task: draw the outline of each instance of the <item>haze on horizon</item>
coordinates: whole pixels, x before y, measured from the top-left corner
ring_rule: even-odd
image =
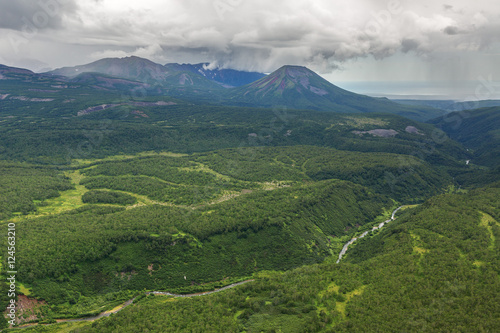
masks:
[[[88,63],[106,57],[140,56],[162,64],[171,62],[186,63],[208,62],[214,67],[270,72],[286,64],[307,66],[333,82],[354,82],[359,81],[378,82],[432,82],[429,87],[431,95],[437,82],[444,87],[443,94],[462,96],[472,95],[485,99],[500,96],[500,69],[497,65],[500,59],[500,2],[493,0],[422,1],[416,2],[397,0],[372,1],[366,0],[300,0],[278,1],[246,0],[176,1],[144,0],[140,1],[120,0],[0,0],[0,63],[39,71]],[[418,91],[407,86],[399,94],[414,94]],[[475,90],[479,85],[483,85],[483,93],[480,97]],[[382,85],[379,90],[390,89]]]

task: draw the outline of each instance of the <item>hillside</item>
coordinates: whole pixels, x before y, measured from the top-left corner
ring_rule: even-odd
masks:
[[[184,291],[205,289],[204,284],[227,279],[240,279],[262,270],[284,270],[321,261],[342,245],[343,236],[352,234],[355,227],[369,223],[394,206],[394,201],[353,182],[333,180],[301,182],[305,175],[298,172],[291,179],[285,164],[277,168],[259,159],[262,172],[271,176],[267,178],[255,175],[260,181],[239,179],[219,173],[196,157],[160,155],[145,156],[89,163],[66,173],[65,183],[58,185],[61,197],[30,197],[27,192],[22,194],[24,200],[38,203],[36,211],[26,218],[15,218],[19,239],[17,263],[25,268],[17,277],[30,291],[30,295],[51,304],[50,316],[61,317],[90,314],[139,290],[152,288]],[[31,172],[15,165],[19,176]],[[10,184],[18,179],[8,174]],[[25,189],[33,188],[31,177]],[[87,203],[86,197],[94,198],[92,204]],[[54,181],[47,177],[48,186]]]
[[[252,83],[234,88],[225,88],[232,79],[236,83],[256,75],[196,65],[156,64],[139,57],[107,59],[79,67],[61,69],[60,74],[41,74],[0,65],[0,223],[16,231],[15,249],[17,324],[32,322],[25,332],[135,332],[139,331],[222,332],[344,332],[497,331],[499,254],[500,225],[498,169],[497,107],[456,113],[425,123],[417,121],[435,114],[435,110],[400,106],[387,100],[358,95],[336,87],[304,67],[287,66]],[[1,254],[0,277],[6,281],[9,262],[8,237],[0,238]],[[9,301],[6,283],[0,285],[0,307],[5,308]],[[346,243],[351,243],[340,264],[334,264]],[[214,291],[221,291],[194,298],[176,296]],[[171,296],[146,293],[155,291],[178,294]],[[0,317],[0,330],[7,328],[7,321]]]
[[[83,85],[89,86],[98,89],[103,89],[111,91],[130,91],[143,89],[144,90],[150,90],[150,93],[153,93],[150,85],[141,82],[108,75],[99,73],[89,72],[85,72],[71,78],[68,82]]]
[[[117,58],[107,58],[98,60],[89,64],[70,67],[65,67],[48,72],[45,74],[59,75],[69,77],[73,77],[83,73],[93,72],[140,81],[145,82],[154,80],[163,81],[168,75],[168,73],[163,66],[143,58],[132,56],[133,57]]]
[[[33,76],[36,74],[35,73],[29,70],[21,68],[11,67],[0,64],[0,80],[2,80],[8,78],[24,77],[29,76]]]
[[[500,107],[486,108],[456,112],[440,118],[434,119],[429,122],[435,125],[443,130],[453,139],[461,143],[467,148],[473,151],[473,156],[470,163],[483,165],[495,168],[500,165]]]
[[[500,263],[500,212],[497,199],[500,194],[500,189],[497,184],[466,194],[446,195],[431,199],[420,207],[403,211],[397,220],[373,236],[365,239],[348,252],[347,260],[337,264],[332,261],[300,267],[286,272],[262,272],[254,275],[254,281],[220,293],[201,297],[179,298],[158,295],[145,297],[112,317],[93,323],[60,324],[47,328],[46,332],[57,332],[79,327],[79,332],[135,332],[146,327],[152,331],[197,331],[201,326],[203,331],[246,332],[270,332],[274,331],[293,332],[449,332],[456,331],[479,332],[495,332],[500,330],[500,322],[495,314],[500,312],[500,283],[498,278]]]
[[[124,300],[136,291],[146,288],[176,290],[183,292],[204,290],[203,285],[228,278],[241,279],[261,270],[287,270],[298,266],[320,262],[339,251],[345,241],[361,228],[370,226],[393,209],[397,200],[411,201],[438,193],[452,183],[452,179],[415,158],[408,158],[407,165],[400,165],[401,156],[384,153],[357,153],[317,147],[298,146],[267,148],[243,148],[191,155],[150,153],[135,157],[119,156],[102,160],[81,160],[66,171],[58,183],[57,171],[50,168],[8,163],[13,171],[5,176],[7,183],[26,190],[15,195],[29,207],[27,218],[16,215],[17,231],[24,236],[19,239],[18,264],[25,268],[17,277],[29,290],[30,295],[51,304],[50,316],[59,318],[93,314],[101,308]],[[33,173],[32,168],[46,173],[43,184],[50,196],[31,196],[30,190],[46,191],[34,186],[36,176],[42,177],[42,173]],[[407,173],[411,169],[411,174],[388,186],[384,172]],[[0,203],[9,198],[9,189],[0,187]]]
[[[460,145],[444,136],[439,142],[433,141],[435,128],[431,125],[419,123],[399,116],[370,114],[349,115],[327,112],[286,110],[279,113],[265,109],[191,105],[181,101],[163,97],[150,97],[138,100],[123,99],[118,96],[100,90],[96,93],[88,88],[62,89],[53,93],[54,101],[38,102],[11,100],[2,111],[3,121],[0,125],[0,158],[48,164],[72,163],[68,158],[102,158],[109,155],[132,154],[150,150],[188,153],[243,146],[276,146],[309,145],[333,147],[340,150],[370,152],[385,152],[416,156],[434,165],[464,167],[469,155]],[[24,98],[35,98],[40,92],[25,91]],[[68,101],[69,93],[81,92],[83,96],[75,95],[73,101]],[[87,93],[92,93],[92,100],[87,97]]]

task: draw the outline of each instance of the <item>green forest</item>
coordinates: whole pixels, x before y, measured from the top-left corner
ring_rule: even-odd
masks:
[[[454,127],[444,116],[425,123],[390,114],[355,114],[274,108],[237,107],[207,102],[209,95],[188,102],[149,91],[141,98],[125,95],[123,91],[98,89],[81,78],[59,92],[42,92],[44,86],[62,84],[57,77],[6,81],[0,92],[32,99],[3,99],[0,114],[0,226],[5,236],[15,224],[16,301],[19,306],[16,327],[9,327],[6,316],[0,316],[0,328],[6,331],[21,329],[28,332],[500,332],[500,182],[497,151],[498,107],[451,115],[464,120],[463,125]],[[10,243],[6,236],[0,237],[1,257],[0,278],[6,282]],[[9,283],[0,283],[0,307],[7,308]],[[354,239],[341,261],[336,263],[344,245]],[[230,288],[202,296],[178,297],[226,288]],[[402,206],[392,221],[391,213]],[[154,294],[155,290],[177,295]]]
[[[392,331],[418,332],[425,331],[492,332],[500,330],[500,321],[496,314],[500,312],[500,298],[499,263],[500,211],[498,205],[499,183],[487,187],[461,194],[446,194],[430,199],[416,208],[404,210],[393,224],[378,233],[356,244],[342,263],[336,265],[330,258],[319,264],[306,265],[287,271],[263,271],[253,274],[254,281],[223,292],[201,297],[183,298],[149,295],[111,317],[83,325],[75,323],[74,332],[95,332],[144,331],[160,332],[179,331],[202,332],[310,332],[314,331],[333,332],[369,332]],[[56,332],[68,329],[69,324],[59,324],[51,327],[38,327],[26,330],[30,332]]]

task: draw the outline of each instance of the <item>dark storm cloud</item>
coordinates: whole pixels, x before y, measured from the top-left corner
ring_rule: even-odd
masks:
[[[401,48],[402,52],[407,53],[411,51],[417,50],[420,44],[416,41],[412,39],[403,39],[401,43]]]
[[[449,26],[445,28],[444,31],[447,35],[456,35],[460,33],[459,28],[455,26]]]
[[[18,30],[28,29],[34,27],[38,29],[55,28],[60,28],[63,15],[68,12],[73,12],[77,8],[73,0],[69,1],[65,0],[0,0],[0,28]]]
[[[44,12],[41,4],[55,3],[62,4],[45,27],[54,29],[39,29],[39,34],[27,36],[12,30],[0,38],[0,55],[15,58],[12,49],[30,53],[30,57],[45,55],[43,61],[56,65],[61,62],[68,65],[68,58],[62,54],[71,48],[79,50],[71,60],[80,63],[106,57],[141,56],[160,63],[208,61],[219,66],[269,72],[284,64],[305,65],[322,72],[330,72],[350,62],[373,58],[379,60],[403,53],[427,59],[441,53],[467,52],[485,49],[498,42],[500,3],[496,0],[456,0],[451,4],[429,0],[416,2],[407,0],[215,0],[206,1],[194,0],[24,0],[20,1],[0,0],[0,27],[22,31],[25,18],[32,21],[37,12]]]
[[[382,1],[358,0],[354,1],[340,0],[317,0],[313,2],[302,0],[275,1],[261,0],[217,0],[212,2],[164,0],[166,10],[162,13],[150,11],[136,12],[134,16],[125,17],[122,13],[114,18],[108,18],[95,22],[94,26],[100,27],[105,31],[122,32],[128,41],[134,40],[138,30],[142,33],[141,40],[136,40],[136,48],[142,54],[158,60],[180,58],[207,60],[222,66],[265,71],[273,70],[283,64],[303,64],[321,71],[330,72],[348,61],[370,57],[381,59],[403,52],[425,57],[436,52],[450,52],[462,50],[475,50],[497,40],[496,35],[487,33],[496,24],[494,18],[500,11],[495,1],[479,0],[473,5],[464,0],[459,0],[450,5],[428,0],[417,2],[392,0]],[[123,54],[110,49],[92,54],[96,59],[104,55]],[[160,15],[166,19],[154,25],[147,19]],[[126,52],[127,56],[136,52]],[[94,15],[91,20],[100,17]]]

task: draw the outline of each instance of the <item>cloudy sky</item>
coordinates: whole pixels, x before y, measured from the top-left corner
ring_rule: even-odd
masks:
[[[209,62],[214,66],[270,72],[285,64],[305,65],[333,82],[371,81],[372,89],[377,89],[377,81],[395,81],[394,88],[402,81],[424,81],[434,85],[463,90],[462,94],[477,94],[474,88],[483,81],[490,82],[490,89],[500,77],[500,1],[494,0],[285,0],[0,0],[0,63],[39,70],[83,64],[105,57],[141,56],[159,63],[178,62],[183,63]],[[462,81],[469,81],[468,85],[461,85]]]

